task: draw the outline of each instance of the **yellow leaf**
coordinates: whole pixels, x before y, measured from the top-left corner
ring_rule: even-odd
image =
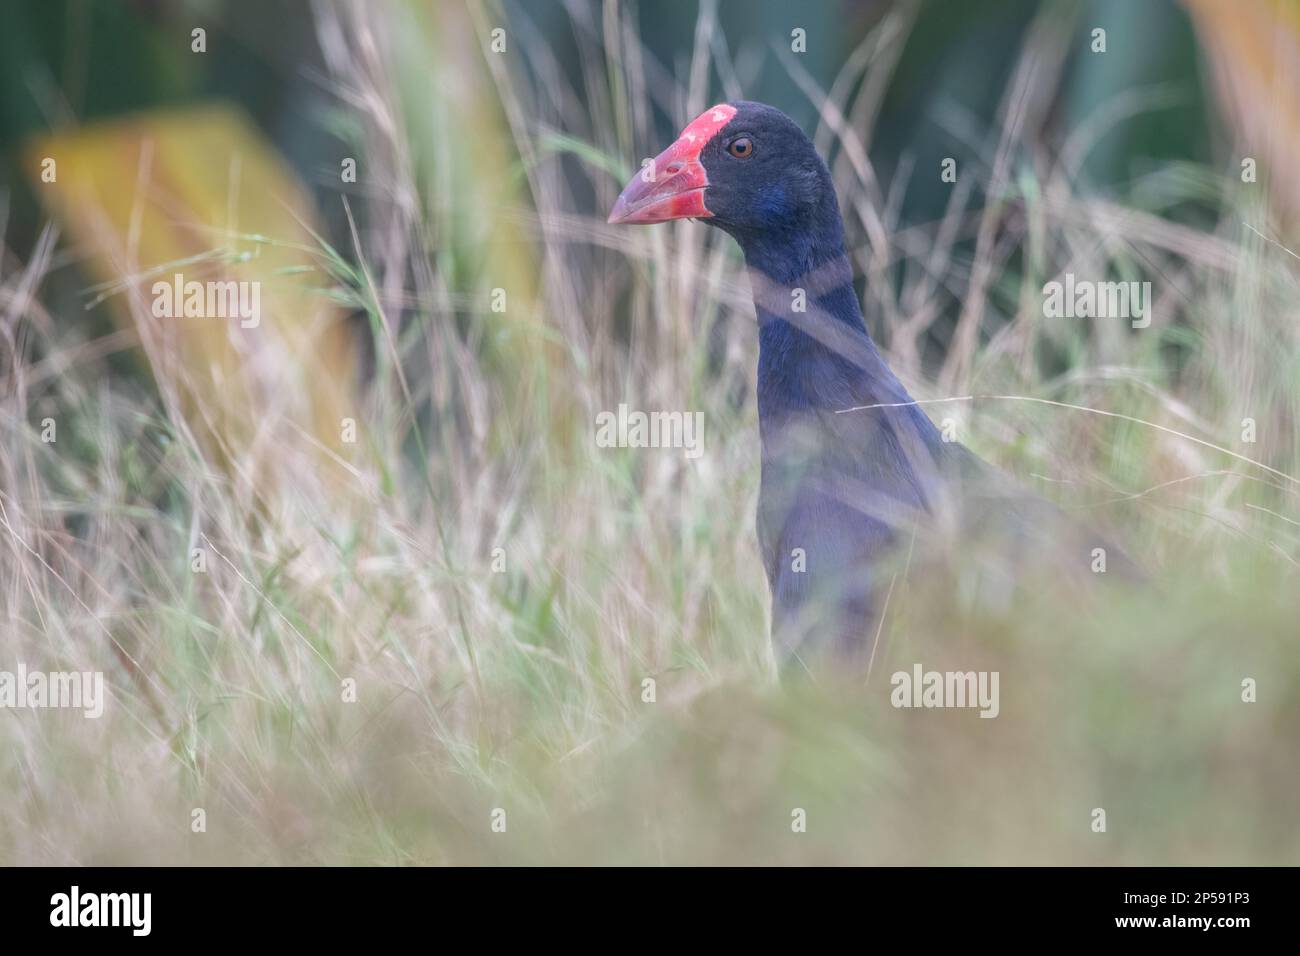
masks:
[[[1300,220],[1300,180],[1294,175],[1296,168],[1295,149],[1300,140],[1300,3],[1291,0],[1184,0],[1208,53],[1218,94],[1223,104],[1225,118],[1238,134],[1243,153],[1238,159],[1254,158],[1260,181],[1270,184],[1277,212],[1293,229]]]
[[[181,415],[205,446],[247,480],[255,480],[267,457],[283,452],[287,444],[329,460],[323,449],[340,449],[340,421],[350,409],[354,375],[351,341],[338,308],[313,288],[329,284],[314,268],[313,204],[291,170],[242,114],[221,106],[174,112],[154,112],[56,133],[29,144],[26,154],[39,193],[71,237],[89,274],[99,280],[116,322],[135,333],[165,403]],[[182,302],[163,302],[179,275],[182,290],[189,283],[248,283],[216,286],[216,296],[204,296],[205,314],[185,316]],[[42,160],[54,158],[55,181],[42,181]],[[236,309],[231,288],[245,294]]]

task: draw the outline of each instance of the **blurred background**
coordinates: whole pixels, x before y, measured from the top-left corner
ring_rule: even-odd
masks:
[[[565,2],[380,4],[369,19],[342,7],[323,24],[325,5],[306,2],[57,1],[13,5],[2,41],[0,110],[9,249],[21,256],[33,248],[45,219],[41,196],[23,167],[34,140],[99,123],[234,109],[245,129],[306,190],[325,237],[344,246],[348,230],[339,194],[352,194],[361,212],[383,218],[383,201],[371,176],[345,190],[335,157],[365,154],[368,124],[379,118],[339,90],[350,46],[372,31],[371,68],[392,84],[414,152],[407,160],[427,168],[441,158],[458,173],[477,150],[495,147],[501,156],[480,158],[509,174],[520,158],[509,153],[512,116],[498,94],[498,84],[534,82],[537,112],[526,117],[531,129],[581,133],[597,147],[622,151],[621,161],[654,149],[684,123],[684,98],[742,96],[778,105],[811,130],[819,117],[818,94],[829,92],[860,107],[849,116],[902,225],[930,222],[944,215],[948,192],[909,172],[954,157],[962,167],[985,156],[1009,106],[1021,110],[1021,138],[1042,150],[1062,150],[1073,132],[1087,138],[1077,181],[1104,195],[1125,195],[1134,182],[1166,164],[1198,164],[1231,174],[1241,142],[1253,143],[1264,175],[1282,166],[1297,130],[1294,61],[1298,7],[1290,0],[1248,0],[1240,4],[1199,0],[973,0],[965,3],[846,0],[802,5],[673,2],[608,6]],[[479,53],[496,25],[516,36],[518,48],[495,65]],[[446,240],[470,243],[492,229],[487,217],[462,215]],[[1279,178],[1270,194],[1279,214],[1293,215],[1298,187]],[[634,68],[642,102],[618,101],[617,71]],[[1008,103],[1016,70],[1035,70],[1027,103]],[[1212,208],[1189,202],[1161,213],[1203,225]],[[1092,53],[1091,31],[1106,28],[1106,55]],[[629,33],[638,46],[633,63],[625,63],[621,42]],[[194,53],[191,33],[196,27],[206,31],[206,52]],[[793,30],[804,31],[804,54],[790,53]],[[567,130],[579,105],[590,129]],[[840,148],[822,120],[819,146]],[[635,112],[637,142],[631,142],[623,111]],[[1030,40],[1038,61],[1027,65],[1018,56]],[[591,89],[592,71],[611,81],[609,89]],[[122,184],[134,181],[134,169],[122,168]],[[570,186],[581,193],[587,177],[576,176]]]
[[[26,0],[5,6],[0,55],[0,665],[104,671],[113,699],[106,717],[11,711],[0,727],[0,862],[1296,863],[1300,538],[1300,311],[1296,277],[1300,199],[1300,3],[1291,0],[817,0],[807,2]],[[1158,580],[1152,592],[1083,613],[1063,613],[1047,581],[1014,612],[971,614],[955,585],[908,580],[868,686],[774,687],[764,580],[752,528],[758,476],[752,304],[735,248],[698,224],[616,231],[604,219],[623,183],[707,105],[741,97],[778,105],[810,133],[834,173],[869,329],[917,397],[1016,396],[935,407],[968,444],[1034,490],[1111,528]],[[904,714],[886,706],[889,672],[913,663],[1002,670],[1003,715]],[[1152,327],[1045,319],[1042,286],[1064,274],[1153,282]],[[705,413],[705,456],[595,447],[593,417],[620,404]],[[159,317],[150,288],[173,277],[260,283],[261,323]],[[791,808],[809,810],[809,832],[791,840]],[[1097,806],[1114,821],[1109,835],[1089,829]],[[495,808],[510,814],[509,837],[489,828]],[[1242,702],[1245,678],[1260,680],[1259,702]]]

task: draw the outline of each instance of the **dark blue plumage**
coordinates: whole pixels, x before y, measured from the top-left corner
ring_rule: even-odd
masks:
[[[759,103],[736,103],[738,113],[722,135],[746,135],[754,144],[751,158],[736,161],[725,151],[725,138],[702,154],[710,185],[705,201],[714,216],[705,221],[730,233],[739,243],[750,271],[759,328],[757,396],[763,451],[758,533],[773,599],[773,631],[782,660],[828,644],[842,651],[869,650],[879,588],[872,569],[906,525],[932,504],[944,459],[957,451],[943,443],[937,430],[886,365],[867,332],[845,253],[842,220],[828,170],[802,131],[782,113]],[[865,404],[898,406],[846,413]]]

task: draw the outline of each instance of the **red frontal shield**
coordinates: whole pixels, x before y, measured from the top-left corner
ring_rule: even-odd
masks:
[[[719,104],[706,111],[689,124],[674,143],[645,165],[621,193],[608,218],[610,224],[647,224],[686,218],[707,218],[713,215],[706,206],[704,197],[709,178],[699,158],[703,148],[736,115],[736,108],[728,104]]]

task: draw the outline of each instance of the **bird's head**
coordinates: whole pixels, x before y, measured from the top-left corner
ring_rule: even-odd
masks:
[[[641,169],[619,197],[607,220],[612,224],[650,224],[685,218],[701,219],[734,235],[744,246],[757,238],[822,229],[840,230],[838,208],[827,168],[802,130],[781,111],[761,103],[741,101],[715,105],[688,124],[676,141]]]

